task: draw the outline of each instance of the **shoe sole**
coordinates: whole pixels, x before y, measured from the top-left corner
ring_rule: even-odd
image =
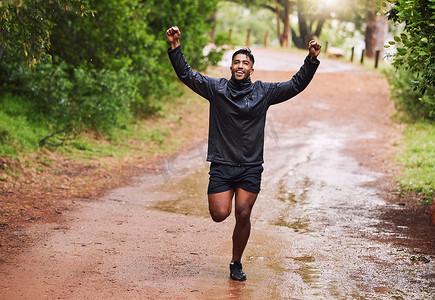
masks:
[[[230,275],[230,279],[236,281],[246,281],[246,278],[235,278],[231,276]]]

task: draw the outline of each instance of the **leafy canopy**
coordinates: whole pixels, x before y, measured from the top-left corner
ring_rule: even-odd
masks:
[[[89,7],[89,0],[53,0],[47,1],[25,0],[0,0],[0,60],[6,47],[8,51],[16,53],[19,58],[31,65],[34,65],[41,60],[51,46],[50,34],[56,23],[52,20],[53,12],[59,11],[63,14],[68,13],[84,16],[92,12]]]
[[[21,110],[27,119],[44,123],[51,132],[61,132],[91,129],[110,134],[111,129],[126,125],[131,118],[146,116],[157,112],[168,95],[174,94],[176,80],[166,52],[168,45],[165,32],[168,27],[176,25],[182,29],[183,51],[193,68],[202,69],[210,62],[202,50],[209,41],[208,36],[212,23],[207,20],[212,14],[219,0],[202,1],[194,0],[50,0],[0,0],[0,100],[9,95],[13,95],[17,105],[28,106],[32,109]],[[5,131],[6,140],[12,140],[13,128]]]
[[[419,90],[422,95],[427,91],[427,89],[433,87],[435,82],[435,41],[434,37],[435,29],[435,0],[388,0],[381,3],[382,7],[386,8],[392,5],[390,10],[387,13],[388,18],[396,23],[404,24],[404,30],[401,34],[394,37],[394,41],[390,41],[385,47],[389,48],[392,44],[397,46],[397,53],[392,64],[398,69],[403,68],[408,70],[417,75],[419,79],[414,82],[415,88]],[[434,106],[435,100],[432,100]]]

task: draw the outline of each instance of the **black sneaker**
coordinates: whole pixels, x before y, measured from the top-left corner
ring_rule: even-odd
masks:
[[[242,270],[242,265],[240,262],[236,261],[230,264],[230,278],[233,280],[240,281],[244,281],[246,280],[246,276],[244,272]]]

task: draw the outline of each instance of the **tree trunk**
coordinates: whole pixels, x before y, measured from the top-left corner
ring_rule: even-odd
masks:
[[[311,36],[310,32],[308,28],[307,21],[303,12],[299,11],[298,12],[298,17],[299,31],[299,35],[300,36],[295,39],[294,40],[296,47],[301,48],[299,49],[304,48],[307,42],[308,36]]]
[[[208,24],[212,23],[211,29],[209,33],[209,37],[211,42],[214,42],[215,34],[215,28],[214,24],[216,21],[216,16],[217,10],[215,9],[212,14],[210,18],[208,20],[204,21]]]
[[[365,38],[366,49],[365,53],[367,57],[374,58],[377,50],[379,50],[382,52],[384,44],[388,30],[388,22],[385,16],[382,15],[378,16],[376,11],[372,11],[368,13],[368,20],[366,29]]]
[[[323,26],[326,20],[326,18],[325,17],[321,17],[318,22],[316,28],[316,29],[313,35],[314,36],[317,38],[320,36]]]
[[[312,36],[311,30],[309,28],[306,16],[304,12],[304,5],[305,7],[304,1],[298,1],[297,4],[298,15],[299,33],[299,37],[294,35],[293,38],[294,44],[295,44],[297,48],[304,49],[310,40]]]
[[[289,18],[291,11],[291,4],[289,0],[285,1],[284,13],[283,18],[284,24],[283,41],[282,45],[283,47],[287,47],[291,46],[291,39],[292,41],[291,34],[292,36],[291,32],[290,17]]]
[[[278,0],[275,0],[275,10],[277,25],[277,30],[278,38],[280,42],[281,47],[282,45],[281,33],[280,24],[280,12],[278,2]]]
[[[281,12],[280,7],[278,1],[279,0],[275,0],[275,11],[277,23],[277,31],[280,44],[281,47],[287,47],[291,46],[292,34],[290,22],[291,4],[289,0],[284,1],[284,10],[282,11]],[[281,28],[280,26],[282,20],[284,27],[283,33],[281,33]]]

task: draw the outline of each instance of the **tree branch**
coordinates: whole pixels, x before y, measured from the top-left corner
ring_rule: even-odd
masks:
[[[39,141],[39,145],[40,147],[45,146],[57,147],[62,145],[67,141],[73,139],[76,135],[74,128],[71,124],[65,127],[65,128],[55,132],[45,137],[41,140]]]

